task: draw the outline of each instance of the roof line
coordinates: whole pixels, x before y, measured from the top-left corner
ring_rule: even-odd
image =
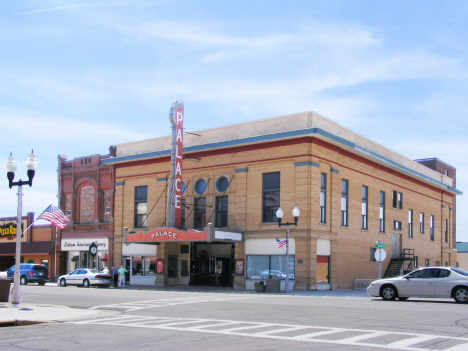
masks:
[[[444,188],[462,196],[463,192],[410,169],[377,154],[371,151],[356,145],[355,143],[328,132],[320,128],[307,128],[298,130],[275,133],[257,136],[205,144],[184,147],[183,150],[184,153],[228,147],[243,145],[252,143],[268,141],[314,134],[322,136],[344,145],[361,153],[369,156],[381,162],[429,182],[439,187]],[[169,156],[171,153],[171,149],[163,150],[139,154],[114,157],[102,160],[102,164],[112,164],[164,156]]]

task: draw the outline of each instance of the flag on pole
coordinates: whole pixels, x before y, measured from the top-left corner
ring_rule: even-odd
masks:
[[[279,248],[283,247],[286,243],[286,240],[282,240],[280,241],[275,235],[277,247]]]
[[[46,220],[52,223],[61,229],[65,227],[69,224],[69,220],[68,219],[63,213],[60,209],[52,205],[50,205],[37,219],[41,219]]]

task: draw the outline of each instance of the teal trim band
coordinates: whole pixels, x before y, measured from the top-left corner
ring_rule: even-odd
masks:
[[[155,180],[160,181],[167,181],[167,178],[158,178]]]
[[[121,183],[114,183],[114,186],[123,186],[124,184],[124,182],[119,182]]]
[[[364,155],[370,156],[374,160],[428,182],[462,196],[463,192],[440,182],[422,174],[412,170],[393,161],[361,147],[352,142],[319,128],[306,128],[299,130],[274,133],[270,134],[211,143],[199,145],[184,147],[182,152],[186,153],[190,152],[210,150],[219,148],[232,147],[261,142],[265,142],[297,137],[318,135],[342,145]],[[166,156],[170,156],[172,150],[163,150],[159,151],[151,152],[126,156],[112,157],[102,160],[100,164],[116,164],[122,162],[127,162]],[[248,170],[236,170],[235,173],[245,172]]]
[[[239,173],[248,172],[248,169],[246,168],[242,169],[237,169],[236,168],[235,173]]]
[[[296,167],[301,166],[311,166],[320,167],[320,164],[313,162],[297,162],[299,163],[295,163],[295,165]]]
[[[340,173],[340,171],[336,169],[332,168],[331,167],[331,172],[336,173]]]

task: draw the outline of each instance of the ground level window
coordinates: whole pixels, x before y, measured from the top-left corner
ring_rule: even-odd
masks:
[[[156,275],[156,256],[132,256],[132,265],[131,276],[152,276]]]
[[[275,275],[281,279],[286,279],[286,255],[251,255],[246,257],[247,279],[267,279],[269,275]],[[295,269],[294,265],[295,261],[295,255],[289,255],[289,279],[294,279],[294,275]]]
[[[317,268],[316,283],[319,284],[328,284],[329,282],[329,256],[317,256]]]

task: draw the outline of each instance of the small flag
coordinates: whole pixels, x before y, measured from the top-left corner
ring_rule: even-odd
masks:
[[[60,209],[52,205],[51,205],[36,219],[41,219],[46,220],[52,223],[61,229],[65,227],[69,224],[69,220],[68,219],[63,213]]]
[[[286,240],[282,240],[280,241],[275,235],[277,247],[279,248],[283,247],[286,243]]]

